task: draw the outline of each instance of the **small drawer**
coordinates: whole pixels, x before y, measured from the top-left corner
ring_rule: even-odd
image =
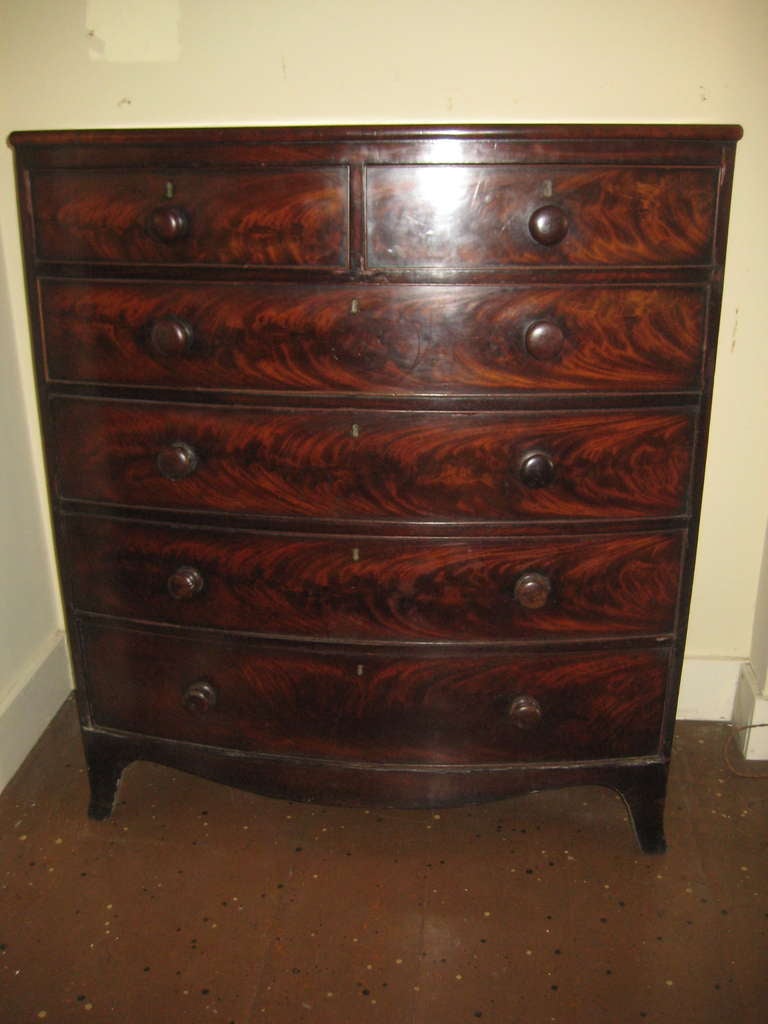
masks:
[[[367,263],[372,268],[398,269],[421,268],[490,269],[511,266],[619,266],[711,264],[719,168],[576,167],[541,165],[404,165],[368,166],[366,175]]]
[[[348,266],[348,168],[333,166],[222,171],[88,171],[70,170],[33,172],[31,182],[36,256],[40,259],[114,263],[219,264],[277,267],[341,268]]]
[[[250,752],[385,764],[470,764],[581,760],[646,756],[658,753],[669,654],[666,648],[601,652],[433,654],[394,655],[364,647],[352,653],[341,649],[298,648],[178,637],[91,624],[79,627],[88,699],[96,726]]]
[[[287,534],[177,527],[99,517],[65,516],[63,530],[72,605],[82,611],[157,622],[243,631],[262,635],[388,641],[496,641],[669,634],[674,628],[683,541],[682,532],[497,539],[475,538],[459,540]]]
[[[699,388],[705,327],[706,291],[701,287],[597,287],[591,286],[508,288],[467,286],[409,285],[376,287],[291,285],[77,281],[46,279],[39,284],[48,379],[176,388],[226,388],[268,391],[427,394],[472,394],[497,391],[598,392],[660,391]]]
[[[680,409],[563,413],[412,412],[357,410],[300,410],[222,407],[58,398],[51,400],[58,446],[55,457],[57,490],[60,497],[131,506],[209,510],[272,516],[322,517],[330,519],[495,520],[672,516],[686,513],[695,413]]]

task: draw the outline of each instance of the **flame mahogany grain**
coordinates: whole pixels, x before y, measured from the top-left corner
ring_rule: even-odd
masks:
[[[604,785],[621,793],[643,851],[663,852],[665,794],[694,566],[736,144],[736,125],[443,125],[27,132],[12,135],[49,494],[90,784],[92,818],[109,817],[125,766],[140,758],[276,797],[361,805],[443,807],[562,786]]]
[[[79,281],[45,280],[40,283],[48,373],[52,379],[177,387],[380,393],[456,393],[476,391],[576,391],[596,387],[605,392],[669,390],[699,387],[706,298],[703,287],[582,287],[384,286],[369,290],[351,285],[337,286]],[[536,322],[555,323],[564,333],[563,350],[556,358],[539,361],[525,350],[525,331]],[[179,341],[179,355],[155,353],[151,339],[152,326],[171,317],[191,331],[192,342]]]
[[[668,647],[580,653],[458,653],[450,657],[417,652],[395,655],[368,647],[350,653],[338,649],[285,647],[223,641],[210,643],[89,623],[81,631],[94,722],[109,728],[268,754],[297,754],[325,759],[394,764],[472,764],[642,756],[657,753],[669,657]],[[543,716],[537,729],[520,730],[508,714],[513,699],[525,693],[540,703]],[[205,680],[216,692],[215,705],[206,713],[192,714],[183,707],[183,695],[195,680]],[[327,708],[334,708],[334,728],[328,729]]]
[[[717,169],[593,168],[484,166],[369,167],[366,180],[367,258],[369,267],[491,267],[513,265],[596,265],[693,264],[710,262],[717,200]],[[550,204],[563,210],[569,225],[562,241],[544,246],[536,242],[529,232],[529,219],[536,209]]]
[[[80,610],[131,618],[269,634],[378,640],[458,641],[666,634],[673,630],[683,537],[678,531],[563,538],[428,540],[419,538],[321,537],[178,528],[95,517],[66,517],[65,548],[74,606]],[[551,578],[552,598],[540,609],[523,608],[513,595],[518,577],[532,569]],[[203,582],[193,598],[178,600],[169,591],[168,581],[181,566],[196,570]]]
[[[291,168],[201,173],[178,167],[151,172],[70,171],[53,173],[42,171],[32,177],[36,252],[39,258],[82,261],[235,264],[278,266],[344,267],[347,263],[347,175],[344,167],[306,169]],[[189,225],[176,240],[162,241],[152,227],[152,214],[164,207],[183,210]],[[173,197],[165,200],[168,182],[173,186]]]
[[[329,518],[435,519],[600,518],[677,515],[687,509],[694,416],[686,410],[537,414],[384,412],[356,410],[213,409],[209,407],[58,398],[52,406],[59,439],[56,480],[59,496],[114,504],[218,510],[263,515],[323,516]],[[157,471],[157,455],[173,444],[185,444],[195,451],[197,470],[182,479],[169,479]],[[546,450],[554,463],[554,478],[549,486],[531,489],[520,480],[519,467],[525,453]]]

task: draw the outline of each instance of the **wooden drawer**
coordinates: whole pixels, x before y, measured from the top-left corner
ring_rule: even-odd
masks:
[[[430,285],[378,287],[252,284],[87,282],[47,279],[39,284],[48,379],[186,388],[419,394],[505,391],[610,392],[688,389],[700,386],[706,300],[703,287],[613,287],[573,286],[514,288]]]
[[[693,412],[679,409],[565,413],[393,412],[362,410],[288,410],[55,398],[51,403],[57,440],[56,481],[60,497],[126,505],[210,510],[280,516],[430,520],[607,518],[676,515],[686,512],[695,419]]]
[[[142,620],[244,631],[267,635],[390,641],[471,641],[668,634],[674,628],[683,541],[682,532],[557,537],[459,540],[282,534],[177,527],[107,518],[66,516],[63,529],[72,605],[79,610]]]
[[[31,175],[35,253],[39,259],[108,262],[228,264],[273,267],[344,268],[348,263],[348,169],[334,166],[320,167],[196,171],[171,169],[163,171],[37,171]]]
[[[718,176],[718,167],[687,168],[564,166],[540,165],[496,165],[368,166],[366,175],[367,263],[372,268],[431,268],[488,269],[514,265],[538,266],[673,265],[712,263]]]
[[[97,726],[247,751],[380,763],[494,763],[634,757],[657,752],[668,663],[668,649],[635,649],[605,652],[440,654],[419,652],[397,655],[364,647],[358,650],[298,648],[176,637],[89,624],[80,629],[88,701]]]

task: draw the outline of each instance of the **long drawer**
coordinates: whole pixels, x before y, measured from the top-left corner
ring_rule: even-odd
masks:
[[[90,623],[80,626],[80,644],[87,697],[95,725],[238,750],[376,763],[501,763],[631,757],[653,754],[658,750],[669,656],[668,648],[591,652],[544,653],[394,654],[368,649],[353,651],[257,645],[192,637],[175,637]]]
[[[695,413],[686,409],[565,413],[395,412],[360,410],[286,410],[58,398],[50,400],[56,436],[56,485],[60,497],[117,504],[293,516],[427,520],[609,518],[681,515],[687,510]]]
[[[507,288],[473,286],[344,286],[81,281],[46,279],[39,284],[48,379],[152,386],[297,391],[433,394],[505,391],[608,392],[690,389],[700,387],[707,293],[704,287],[574,286]]]
[[[332,166],[196,171],[189,168],[139,171],[76,170],[38,171],[31,175],[35,254],[42,259],[105,262],[171,263],[276,267],[345,268],[348,264],[348,168]]]
[[[177,527],[100,517],[66,516],[63,529],[71,602],[79,610],[149,621],[247,631],[260,634],[385,641],[466,641],[575,638],[669,634],[674,628],[683,539],[681,532],[529,538],[452,540],[393,537],[315,536]]]

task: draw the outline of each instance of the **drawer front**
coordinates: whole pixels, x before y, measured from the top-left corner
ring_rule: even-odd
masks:
[[[237,630],[269,635],[365,640],[458,641],[666,634],[674,628],[683,538],[680,532],[499,540],[494,539],[446,540],[344,536],[314,536],[174,527],[95,517],[65,517],[64,537],[73,605],[79,610],[157,622]]]
[[[81,643],[89,702],[95,723],[104,727],[248,751],[380,763],[467,764],[633,757],[657,753],[668,664],[667,649],[551,654],[411,655],[399,657],[365,648],[353,653],[206,641],[89,625],[81,630]]]
[[[113,262],[226,264],[277,267],[343,268],[348,265],[348,170],[344,167],[311,167],[256,170],[195,172],[186,170],[148,171],[37,171],[31,178],[36,254],[39,259]]]
[[[494,165],[432,166],[369,166],[366,180],[367,260],[369,267],[487,269],[515,265],[678,265],[711,263],[716,207],[718,168],[566,167],[541,164],[529,166]]]
[[[686,512],[695,414],[682,410],[542,414],[385,412],[354,410],[314,411],[269,410],[58,398],[51,401],[57,438],[56,481],[61,497],[137,506],[218,510],[253,514],[339,518],[501,520],[662,516]]]
[[[177,387],[381,393],[467,393],[508,390],[621,392],[696,388],[700,385],[706,296],[701,287],[532,287],[525,289],[429,286],[381,287],[164,283],[82,282],[47,279],[40,286],[48,377],[55,380]]]

